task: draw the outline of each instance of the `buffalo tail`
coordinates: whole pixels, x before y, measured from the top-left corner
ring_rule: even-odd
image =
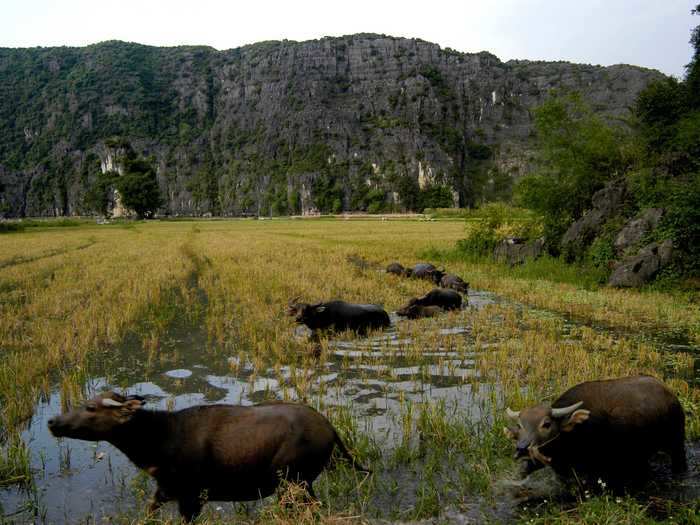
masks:
[[[349,461],[352,467],[356,470],[370,474],[373,472],[369,469],[364,467],[358,463],[352,455],[351,455],[340,437],[336,431],[335,438],[335,443],[343,458]]]

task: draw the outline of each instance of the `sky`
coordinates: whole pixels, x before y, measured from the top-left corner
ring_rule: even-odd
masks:
[[[208,45],[218,49],[228,49],[265,40],[303,40],[365,32],[422,39],[465,52],[489,51],[502,59],[558,60],[605,65],[625,63],[657,69],[667,74],[682,77],[692,54],[688,42],[692,28],[700,24],[700,16],[691,16],[690,11],[700,0],[503,0],[400,0],[290,0],[284,1],[262,0],[230,1],[198,0],[121,0],[117,2],[93,0],[0,0],[0,47],[79,46],[115,39],[159,46],[188,45]]]

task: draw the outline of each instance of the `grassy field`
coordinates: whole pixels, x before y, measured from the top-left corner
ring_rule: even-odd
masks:
[[[460,261],[450,250],[464,234],[463,221],[371,220],[240,220],[236,221],[185,221],[42,228],[0,235],[0,426],[4,443],[0,460],[0,485],[24,484],[30,494],[36,468],[19,433],[32,415],[37,401],[58,390],[64,407],[86,396],[86,383],[98,368],[111,368],[100,360],[129,338],[136,338],[142,372],[164,363],[177,365],[182,357],[170,354],[165,343],[175,324],[197,327],[206,335],[198,357],[222,365],[231,376],[242,376],[252,385],[261,379],[275,385],[266,396],[306,400],[328,415],[361,461],[376,473],[366,481],[342,465],[318,478],[323,506],[297,505],[290,508],[273,499],[251,514],[238,510],[235,519],[253,523],[362,523],[372,519],[415,520],[456,513],[493,521],[616,523],[690,519],[697,504],[667,499],[651,508],[639,498],[576,494],[574,501],[540,500],[535,509],[517,505],[517,497],[507,509],[498,503],[503,482],[513,476],[512,446],[501,433],[505,405],[515,409],[549,398],[578,382],[644,372],[660,377],[679,394],[688,412],[689,437],[700,438],[700,391],[696,386],[695,357],[684,351],[665,351],[664,338],[693,343],[700,342],[700,312],[697,304],[680,295],[592,288],[561,277],[564,270],[557,261],[543,261],[534,270]],[[382,304],[389,312],[430,289],[429,283],[398,278],[379,271],[390,261],[412,264],[428,257],[464,277],[474,289],[493,291],[504,300],[430,320],[397,323],[391,340],[374,333],[371,347],[349,334],[320,340],[320,356],[315,343],[295,333],[294,322],[284,314],[287,301],[297,296],[308,303],[332,298]],[[377,389],[384,396],[391,433],[382,439],[347,389],[346,378]],[[138,509],[112,520],[129,523],[149,521]],[[147,497],[146,482],[132,484],[136,499]],[[226,522],[226,517],[208,511],[201,520],[211,523]],[[338,377],[327,379],[329,363]],[[283,497],[295,498],[293,486]]]

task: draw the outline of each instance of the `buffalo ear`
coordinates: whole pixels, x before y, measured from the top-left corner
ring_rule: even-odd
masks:
[[[589,419],[590,415],[590,411],[585,409],[579,409],[574,411],[566,422],[561,425],[561,430],[565,432],[571,431],[576,425],[584,422]]]
[[[324,306],[317,306],[315,309],[315,310],[317,313],[321,313],[325,311],[326,309],[326,307]]]

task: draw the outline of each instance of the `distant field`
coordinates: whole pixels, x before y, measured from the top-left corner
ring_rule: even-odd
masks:
[[[636,498],[582,497],[576,506],[548,495],[538,500],[537,512],[520,505],[522,497],[502,488],[513,472],[512,445],[502,434],[505,406],[517,408],[548,398],[581,381],[645,372],[662,378],[680,395],[687,410],[689,436],[700,437],[700,395],[697,372],[700,313],[697,305],[670,294],[583,288],[489,263],[464,263],[450,251],[464,234],[464,221],[354,220],[227,220],[68,225],[62,228],[33,228],[0,236],[0,424],[4,440],[0,471],[0,513],[21,521],[77,521],[96,514],[119,523],[142,523],[150,485],[110,446],[99,444],[111,462],[96,460],[97,450],[79,442],[50,438],[45,429],[46,417],[107,386],[148,395],[151,406],[178,407],[204,402],[255,402],[271,398],[304,400],[329,416],[355,454],[376,473],[365,481],[345,465],[323,474],[316,483],[323,506],[280,506],[275,498],[255,508],[208,505],[202,521],[219,524],[235,518],[246,523],[363,523],[375,518],[402,521],[452,515],[494,522],[528,520],[562,523],[593,516],[592,522],[660,518]],[[470,308],[433,319],[416,321],[395,320],[391,329],[362,338],[349,334],[320,339],[320,351],[284,312],[292,297],[311,302],[339,298],[354,302],[381,304],[392,313],[411,297],[430,291],[429,282],[396,278],[381,271],[394,260],[410,265],[428,257],[471,282]],[[694,506],[660,489],[655,495],[670,510],[661,518],[691,516]],[[81,492],[95,479],[106,480],[108,491]],[[697,490],[697,477],[688,480],[686,490]],[[169,506],[162,517],[174,520],[174,509]]]

